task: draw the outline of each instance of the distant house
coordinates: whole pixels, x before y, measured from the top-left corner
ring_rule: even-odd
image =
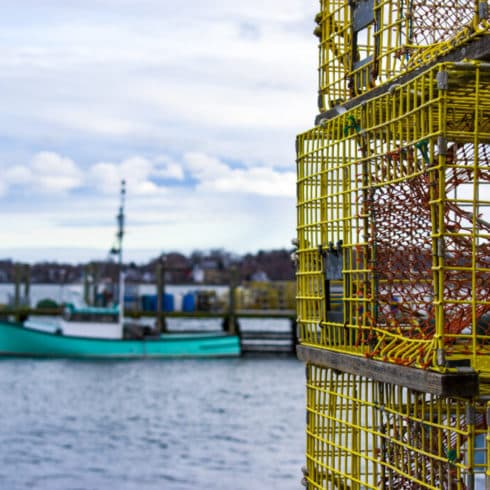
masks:
[[[268,282],[269,280],[269,278],[266,272],[262,270],[259,270],[255,272],[250,276],[251,281],[258,282]]]
[[[154,283],[155,281],[155,274],[150,272],[144,272],[141,279],[142,279],[142,282],[149,283]]]
[[[196,283],[202,283],[204,282],[205,272],[200,266],[196,265],[193,268],[191,273],[193,281]]]

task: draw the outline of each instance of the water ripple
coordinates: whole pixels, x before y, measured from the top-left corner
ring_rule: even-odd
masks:
[[[101,362],[0,360],[0,488],[8,490],[156,490],[224,489],[245,490],[256,488],[297,489],[300,468],[304,461],[304,370],[301,363],[293,359],[238,359],[234,360],[192,360],[129,362]]]

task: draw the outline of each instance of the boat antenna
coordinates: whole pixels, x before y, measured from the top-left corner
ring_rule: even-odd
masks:
[[[118,229],[116,235],[116,242],[114,246],[110,249],[110,255],[117,256],[117,262],[120,271],[122,269],[123,259],[122,242],[123,244],[124,230],[125,216],[124,212],[125,196],[126,192],[125,185],[126,184],[125,180],[121,180],[120,200],[120,204],[119,211],[116,218],[117,218]]]
[[[123,258],[122,245],[124,234],[124,224],[125,220],[124,209],[126,189],[125,187],[126,183],[124,179],[121,182],[120,199],[120,203],[119,212],[117,216],[118,229],[117,236],[117,245],[118,261],[119,269],[121,272]]]
[[[117,215],[117,219],[118,229],[116,235],[116,245],[111,250],[111,254],[117,255],[119,282],[118,286],[119,314],[119,320],[122,325],[124,312],[124,282],[123,259],[123,250],[122,246],[123,242],[125,217],[124,210],[126,190],[126,181],[121,179],[120,202],[119,211]]]

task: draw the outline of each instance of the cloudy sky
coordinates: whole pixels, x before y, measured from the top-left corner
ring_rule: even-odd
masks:
[[[120,179],[127,179],[127,231],[125,246],[127,259],[144,260],[162,251],[224,248],[238,253],[289,246],[295,231],[295,134],[312,127],[316,109],[316,42],[312,32],[317,0],[248,0],[244,3],[221,0],[27,0],[3,0],[0,27],[0,86],[1,90],[0,133],[0,218],[2,225],[0,256],[25,260],[102,258],[113,242]]]

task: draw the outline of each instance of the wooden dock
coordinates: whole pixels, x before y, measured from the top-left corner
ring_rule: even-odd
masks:
[[[291,331],[242,331],[240,334],[242,350],[242,354],[263,354],[270,355],[274,354],[283,355],[296,355],[297,336]]]

